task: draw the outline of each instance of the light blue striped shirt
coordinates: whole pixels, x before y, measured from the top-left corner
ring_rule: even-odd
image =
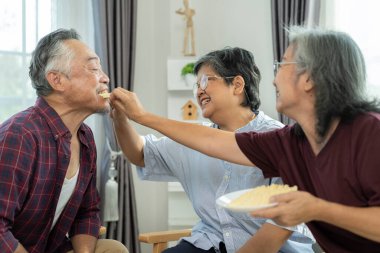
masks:
[[[256,167],[249,167],[235,164],[207,156],[177,143],[166,137],[158,138],[152,135],[145,136],[144,156],[145,168],[138,167],[138,176],[144,180],[172,182],[176,181],[180,182],[191,202],[196,213],[200,217],[200,221],[193,227],[192,235],[183,239],[198,247],[206,250],[213,247],[219,252],[219,242],[224,241],[228,253],[236,252],[265,222],[275,223],[270,220],[254,218],[248,214],[231,212],[218,206],[215,202],[217,198],[230,192],[251,188],[269,183],[269,179],[264,179],[262,172]],[[287,242],[281,248],[280,252],[293,253],[298,252],[302,253],[313,252],[312,247],[314,239],[305,224],[286,229],[295,231]],[[270,118],[260,111],[254,120],[235,132],[246,132],[250,131],[263,132],[284,127],[281,123]],[[273,178],[271,183],[281,183],[280,178]],[[215,128],[218,126],[209,123],[210,126]]]

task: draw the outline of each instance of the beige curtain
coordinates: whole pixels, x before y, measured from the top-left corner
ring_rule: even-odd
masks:
[[[300,25],[311,26],[318,25],[319,19],[320,4],[320,0],[271,0],[272,29],[273,45],[274,60],[280,61],[285,51],[288,46],[289,42],[288,36],[284,28],[287,28],[294,25]],[[279,120],[287,125],[294,123],[294,121],[286,116],[279,113]]]

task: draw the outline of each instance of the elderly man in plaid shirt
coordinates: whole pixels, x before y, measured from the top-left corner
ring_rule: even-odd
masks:
[[[83,122],[90,114],[109,111],[109,102],[98,94],[108,91],[109,78],[102,70],[98,56],[81,41],[76,31],[60,29],[47,35],[41,39],[33,53],[30,66],[30,76],[38,97],[35,105],[11,117],[0,126],[0,248],[2,253],[13,252],[67,252],[71,250],[78,252],[129,252],[121,243],[111,240],[98,240],[98,232],[101,224],[99,216],[99,197],[96,187],[96,150],[92,131]]]

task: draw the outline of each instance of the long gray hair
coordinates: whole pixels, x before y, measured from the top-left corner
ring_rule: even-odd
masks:
[[[319,136],[324,137],[328,130],[333,119],[340,118],[344,121],[350,120],[356,115],[363,112],[372,111],[380,111],[379,103],[376,99],[371,101],[365,96],[366,76],[366,70],[364,58],[358,46],[355,42],[348,34],[341,32],[318,29],[308,29],[296,26],[289,29],[289,44],[293,46],[294,59],[297,63],[297,67],[298,73],[308,72],[312,81],[314,82],[316,95],[316,103],[315,105],[317,118],[316,129]],[[299,125],[296,125],[297,132],[302,131]]]
[[[76,31],[72,29],[68,30],[64,29],[59,29],[43,37],[38,43],[36,48],[33,52],[29,68],[29,75],[31,79],[33,87],[35,88],[38,96],[44,96],[48,95],[52,92],[52,88],[46,78],[46,74],[50,71],[58,71],[63,73],[68,76],[70,75],[71,66],[71,62],[74,57],[74,52],[69,47],[64,44],[64,41],[71,39],[79,40],[81,38]]]

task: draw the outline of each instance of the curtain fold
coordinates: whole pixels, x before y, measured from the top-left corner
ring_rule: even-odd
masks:
[[[320,0],[271,0],[272,31],[274,60],[280,61],[289,43],[288,35],[285,29],[291,26],[296,25],[301,25],[310,26],[317,25],[319,20]],[[295,123],[294,121],[283,114],[279,113],[279,120],[283,123],[287,125]]]
[[[101,59],[104,70],[110,78],[110,90],[118,87],[122,87],[128,90],[133,90],[132,84],[134,77],[134,73],[136,30],[137,0],[93,0],[94,25],[95,41],[95,50]],[[115,167],[118,173],[116,180],[118,183],[118,203],[119,221],[109,221],[104,224],[107,228],[107,238],[118,240],[124,244],[128,248],[130,252],[137,253],[141,252],[138,237],[138,224],[133,179],[130,162],[123,156],[118,156],[115,162]],[[104,210],[105,184],[109,178],[108,173],[110,165],[110,151],[108,145],[104,145],[102,153],[102,162],[100,166],[100,193],[103,200],[101,205],[102,217],[104,220]],[[112,150],[116,151],[120,150],[115,137],[111,120],[109,116],[105,115],[102,120],[103,120],[106,142],[108,141]]]

